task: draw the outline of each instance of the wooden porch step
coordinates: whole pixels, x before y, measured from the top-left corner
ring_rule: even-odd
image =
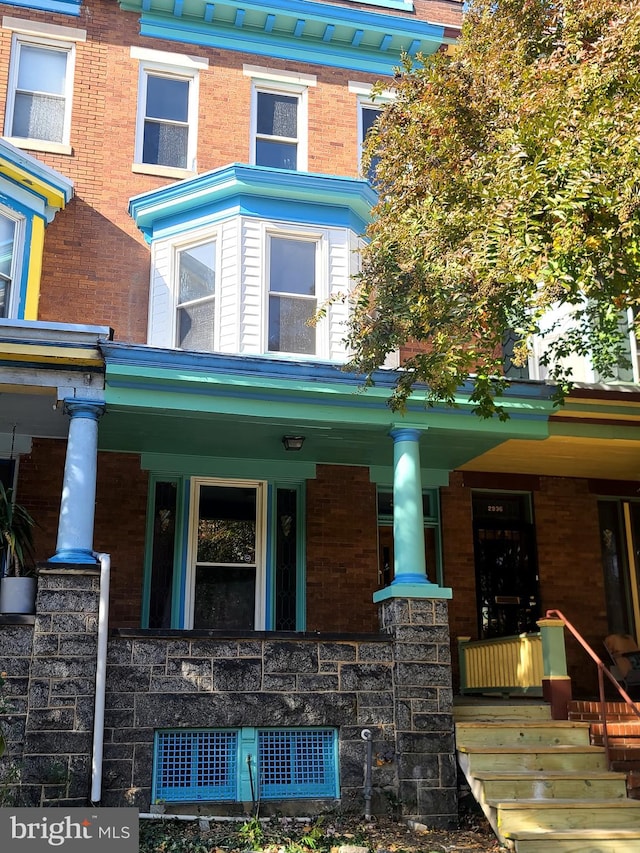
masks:
[[[463,770],[475,775],[483,771],[550,771],[554,770],[575,771],[595,771],[608,769],[604,748],[593,746],[540,746],[533,749],[529,747],[481,747],[458,745],[459,760]]]
[[[528,799],[566,799],[570,798],[585,799],[612,799],[627,797],[626,774],[608,771],[582,772],[573,773],[562,770],[542,772],[530,771],[506,772],[477,772],[474,777],[482,786],[482,797],[487,800],[495,800],[519,798]]]
[[[527,720],[551,720],[550,705],[536,700],[526,700],[516,701],[502,700],[468,699],[455,697],[453,708],[453,713],[455,721],[481,721],[485,720],[492,721],[512,719]]]
[[[606,800],[548,799],[488,800],[487,804],[496,811],[499,832],[505,837],[507,832],[542,830],[573,830],[582,829],[615,830],[623,827],[628,830],[635,830],[640,839],[640,801],[625,799]]]
[[[498,746],[543,745],[547,746],[566,745],[589,745],[590,725],[585,722],[518,720],[493,721],[456,722],[456,741],[466,746]]]
[[[517,853],[640,853],[640,834],[634,830],[619,829],[603,831],[594,829],[592,830],[568,830],[548,832],[544,831],[515,831],[505,833],[505,837],[509,842],[514,843]]]

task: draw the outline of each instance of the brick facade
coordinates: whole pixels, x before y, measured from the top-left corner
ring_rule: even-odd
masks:
[[[373,592],[378,588],[377,519],[376,488],[370,481],[368,469],[354,467],[318,465],[316,479],[307,482],[307,624],[308,630],[343,631],[371,631],[377,629],[378,616],[372,601]]]

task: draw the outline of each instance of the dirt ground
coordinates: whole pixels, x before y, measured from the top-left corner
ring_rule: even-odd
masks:
[[[314,837],[314,828],[298,823],[264,823],[257,836],[238,825],[212,821],[207,829],[194,823],[153,822],[153,828],[146,820],[141,827],[140,853],[163,853],[167,851],[184,851],[188,853],[237,853],[251,851],[262,853],[338,853],[342,847],[345,853],[473,853],[500,853],[506,849],[501,847],[481,813],[463,816],[459,829],[447,830],[410,827],[387,818],[378,818],[369,822],[353,817],[334,820],[327,816],[317,824],[317,836]]]

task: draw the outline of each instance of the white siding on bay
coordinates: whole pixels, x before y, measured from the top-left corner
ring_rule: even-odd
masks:
[[[265,259],[265,234],[262,221],[244,217],[241,225],[242,271],[241,286],[240,353],[258,354],[264,351],[262,336],[262,320],[266,302],[266,294],[263,295],[263,288],[268,286],[262,270]]]
[[[171,267],[173,254],[170,242],[162,240],[153,245],[151,259],[151,275],[148,332],[148,344],[155,347],[170,348],[174,346],[173,334],[174,326],[174,304],[170,285],[172,272]]]
[[[318,240],[320,259],[317,287],[318,307],[322,306],[328,298],[348,293],[352,285],[352,277],[357,272],[359,237],[345,228],[325,228],[303,227],[295,223],[263,220],[250,217],[235,216],[212,227],[209,234],[204,226],[193,230],[193,244],[215,237],[217,249],[216,312],[216,350],[223,353],[262,354],[267,352],[268,269],[266,269],[269,233],[296,235],[301,238]],[[174,346],[175,294],[172,289],[177,283],[172,282],[175,248],[189,246],[189,233],[185,232],[178,237],[157,241],[152,248],[152,260],[148,344],[169,349]],[[328,310],[327,316],[317,327],[317,358],[343,362],[348,358],[344,341],[349,304],[337,300]]]
[[[346,229],[335,229],[329,232],[328,285],[328,297],[344,296],[349,292],[352,270],[352,246],[349,238],[350,234]],[[346,322],[348,314],[348,306],[346,301],[339,300],[333,303],[329,309],[328,318],[329,327],[328,332],[329,350],[326,355],[330,360],[342,362],[346,360],[346,348],[344,339],[346,334]]]
[[[219,332],[219,351],[227,353],[238,353],[239,347],[240,279],[241,273],[240,254],[239,250],[240,242],[240,227],[237,217],[226,222],[218,231],[218,300],[216,310]]]

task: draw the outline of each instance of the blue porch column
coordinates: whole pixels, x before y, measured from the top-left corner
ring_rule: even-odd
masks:
[[[57,563],[85,564],[97,562],[93,556],[93,536],[96,488],[98,421],[105,408],[104,402],[76,400],[65,400],[65,413],[70,416],[56,551],[50,562]]]
[[[394,529],[394,579],[389,587],[374,593],[374,603],[390,598],[452,598],[452,592],[429,581],[426,568],[423,506],[419,441],[420,430],[412,428],[393,428],[390,433],[394,443],[393,519]]]

